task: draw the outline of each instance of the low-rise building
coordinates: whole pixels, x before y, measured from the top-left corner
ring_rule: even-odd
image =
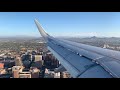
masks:
[[[22,66],[13,66],[12,69],[12,73],[14,70],[18,70],[19,72],[23,72],[21,71],[25,68]]]
[[[0,63],[0,69],[4,68],[4,63]]]
[[[60,72],[54,74],[54,78],[60,78]]]
[[[71,76],[69,72],[67,71],[63,71],[65,72],[62,72],[61,78],[71,78]]]
[[[31,78],[39,78],[39,76],[40,70],[36,68],[31,68],[30,70],[31,74]]]
[[[15,78],[19,78],[19,73],[23,71],[22,70],[25,68],[22,66],[13,66],[12,69],[13,77]]]
[[[0,69],[0,76],[2,74],[6,74],[6,70],[4,69]]]
[[[13,78],[19,78],[19,70],[14,70],[13,73]]]

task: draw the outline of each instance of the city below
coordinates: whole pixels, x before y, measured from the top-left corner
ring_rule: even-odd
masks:
[[[43,38],[22,38],[14,38],[10,37],[12,38],[0,38],[0,78],[73,78],[67,70],[56,71],[60,66],[62,66],[60,62],[57,59],[47,48],[47,46],[44,42]],[[112,38],[100,38],[93,36],[94,37],[84,38],[63,38],[65,39],[76,42],[86,44],[103,48],[120,51],[120,38],[110,37]]]

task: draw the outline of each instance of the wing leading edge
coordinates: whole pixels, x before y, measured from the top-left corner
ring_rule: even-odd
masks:
[[[46,33],[37,20],[35,20],[36,25],[42,36],[45,40],[47,43],[48,48],[55,56],[61,63],[70,73],[74,78],[113,78],[111,77],[119,78],[120,76],[120,70],[119,72],[120,64],[120,52],[106,49],[104,49],[97,47],[87,45],[78,43],[65,40],[55,39],[57,38],[52,37]]]

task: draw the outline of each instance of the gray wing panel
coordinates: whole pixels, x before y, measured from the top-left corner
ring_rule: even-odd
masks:
[[[59,40],[60,42],[69,44],[70,45],[74,47],[79,47],[77,48],[83,49],[90,52],[95,53],[102,56],[106,56],[112,58],[114,58],[120,60],[120,52],[118,51],[111,50],[107,49],[105,49],[98,47],[87,45],[83,44],[70,41],[66,40]],[[97,57],[98,57],[98,56],[97,55]],[[93,58],[92,57],[92,59],[93,59]]]
[[[99,68],[102,66],[97,65],[99,66],[96,66],[93,68],[88,69],[88,70],[78,77],[81,78],[110,78],[112,77],[108,74],[107,73],[106,71],[105,73],[103,68]]]
[[[119,78],[120,76],[120,69],[119,71],[120,67],[120,61],[112,58],[107,57],[103,57],[105,58],[102,58],[95,61],[97,62],[107,71],[114,77]]]
[[[71,42],[64,40],[63,42],[61,40],[58,42],[62,42],[62,43],[58,43],[61,45],[64,45],[65,48],[70,48],[68,49],[74,50],[78,53],[94,61],[102,67],[113,76],[113,77],[118,78],[120,77],[120,70],[119,72],[120,66],[120,57],[119,59],[120,55],[120,52],[106,49],[104,49],[92,46],[86,45],[84,47],[84,44],[74,43],[76,42]]]
[[[55,42],[59,44],[57,45],[61,45],[68,49],[69,49],[74,52],[76,53],[80,53],[78,54],[81,55],[93,60],[95,60],[103,57],[104,56],[96,53],[97,52],[92,52],[83,48],[80,48],[80,45],[76,45],[79,43],[66,42],[64,40],[64,42],[60,40],[56,40],[54,38],[54,41],[57,41]]]
[[[112,77],[109,73],[104,70],[106,69],[104,69],[99,65],[94,62],[93,62],[89,59],[76,54],[76,53],[73,52],[61,46],[54,43],[55,42],[51,40],[50,42],[48,39],[48,48],[55,56],[61,63],[70,73],[74,78],[82,76],[81,77],[81,78],[85,75],[87,74],[83,74],[89,70],[89,69],[96,68],[95,69],[95,70],[93,69],[94,73],[92,71],[90,75],[87,76],[92,77],[98,78],[96,77],[106,78],[106,77],[110,78]],[[97,73],[98,71],[99,70],[100,70],[99,73]],[[95,71],[96,69],[97,71]],[[96,76],[97,75],[99,76]]]

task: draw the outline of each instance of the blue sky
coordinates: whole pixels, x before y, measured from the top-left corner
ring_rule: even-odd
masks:
[[[81,36],[95,36],[116,37],[120,37],[120,12],[0,12],[0,36],[22,36],[40,36],[40,35],[34,22],[35,17],[40,22],[42,26],[45,30],[47,32],[51,35],[56,36],[76,36],[74,37]]]

